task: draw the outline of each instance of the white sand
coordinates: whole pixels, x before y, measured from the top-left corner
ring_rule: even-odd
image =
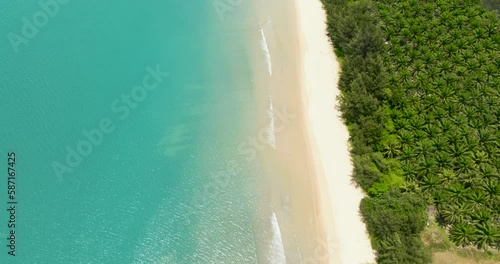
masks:
[[[326,34],[326,15],[320,0],[295,0],[297,9],[298,31],[302,61],[302,72],[301,81],[302,101],[307,131],[308,141],[311,147],[311,153],[318,179],[319,202],[322,207],[323,223],[329,238],[330,254],[335,255],[330,257],[331,263],[336,259],[344,264],[374,263],[374,256],[366,230],[358,211],[360,201],[364,196],[361,190],[351,183],[352,166],[348,149],[348,132],[340,117],[340,113],[334,108],[337,104],[336,97],[339,93],[337,86],[340,67],[337,61],[330,41]]]

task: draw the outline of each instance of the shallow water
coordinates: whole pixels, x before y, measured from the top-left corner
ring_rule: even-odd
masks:
[[[257,190],[259,167],[257,161],[241,154],[246,150],[238,147],[257,129],[253,76],[250,60],[251,51],[249,38],[255,38],[257,44],[260,36],[250,1],[246,1],[220,16],[211,1],[129,1],[125,4],[117,1],[72,1],[52,9],[45,22],[37,15],[45,9],[33,2],[19,0],[2,3],[0,11],[0,34],[5,36],[0,43],[0,78],[1,108],[0,150],[5,161],[0,163],[1,170],[6,171],[8,151],[15,151],[17,176],[16,257],[9,256],[5,245],[0,252],[0,263],[254,263],[258,261],[260,239],[262,231],[257,223],[262,220],[276,229],[276,216],[268,212],[258,215]],[[3,213],[0,217],[0,237],[7,237],[8,216]],[[7,181],[0,182],[0,206],[6,206]],[[26,27],[23,35],[23,17],[33,21],[33,14],[39,26],[34,25],[36,34]],[[145,90],[145,83],[157,87]],[[278,238],[275,229],[272,243]]]

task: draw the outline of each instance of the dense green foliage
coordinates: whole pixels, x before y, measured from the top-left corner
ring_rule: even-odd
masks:
[[[474,245],[481,249],[500,247],[500,63],[500,31],[497,16],[481,7],[479,0],[439,0],[435,1],[413,0],[362,0],[358,1],[340,0],[323,0],[328,16],[328,29],[338,54],[343,60],[339,87],[343,93],[340,99],[342,113],[350,131],[355,180],[370,196],[362,203],[361,211],[378,252],[378,263],[425,263],[429,261],[422,247],[418,232],[410,233],[404,231],[413,224],[403,220],[422,215],[426,211],[423,206],[403,207],[408,203],[415,203],[419,199],[436,206],[440,223],[449,229],[450,239],[460,246]],[[409,210],[394,210],[388,206],[391,202]],[[387,232],[386,225],[406,225]],[[392,194],[394,189],[401,192],[399,196]],[[408,262],[410,255],[416,258]],[[388,214],[397,214],[392,219]]]
[[[378,252],[378,263],[428,263],[430,257],[423,248],[423,244],[420,242],[419,235],[425,227],[427,220],[427,216],[425,212],[425,204],[420,198],[415,195],[406,193],[402,194],[395,190],[391,190],[378,197],[369,197],[363,200],[360,206],[362,212],[369,231],[376,240],[374,244],[375,248]]]

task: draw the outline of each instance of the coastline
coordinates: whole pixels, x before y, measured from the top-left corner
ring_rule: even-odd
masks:
[[[295,116],[287,125],[280,122],[278,117],[275,122],[276,129],[274,147],[268,146],[259,151],[258,160],[262,170],[259,181],[263,183],[259,203],[262,219],[275,219],[287,263],[335,263],[356,264],[374,263],[374,256],[365,226],[358,211],[359,204],[364,195],[361,190],[353,185],[351,180],[352,167],[348,145],[348,132],[336,108],[337,85],[340,67],[333,52],[333,47],[326,33],[326,14],[320,0],[283,0],[270,2],[255,2],[256,16],[255,23],[251,28],[251,38],[254,48],[254,89],[259,117],[257,127],[268,128],[270,98],[275,113],[284,111]],[[271,222],[257,224],[257,231],[269,234],[258,241],[259,262],[264,263],[281,263],[272,261],[277,255],[274,248],[268,248],[268,241],[272,240]]]
[[[374,263],[375,258],[365,226],[358,211],[359,204],[364,195],[360,188],[356,188],[351,180],[352,166],[348,146],[348,140],[349,136],[347,128],[341,119],[337,106],[336,96],[340,93],[337,87],[340,71],[340,66],[333,51],[333,47],[327,35],[326,26],[326,14],[320,0],[295,0],[298,34],[301,58],[299,63],[302,68],[301,85],[302,107],[304,115],[307,142],[310,146],[318,191],[317,193],[322,212],[321,216],[325,235],[329,238],[327,242],[331,250],[330,262],[335,264],[334,257],[339,259],[340,263]]]

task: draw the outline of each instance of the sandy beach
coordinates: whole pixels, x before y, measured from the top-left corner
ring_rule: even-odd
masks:
[[[336,109],[337,103],[335,99],[339,92],[337,85],[339,77],[340,66],[337,61],[330,42],[326,34],[326,16],[320,0],[295,0],[296,3],[300,45],[300,51],[302,59],[302,80],[301,85],[303,110],[308,142],[311,146],[315,172],[318,180],[319,198],[323,207],[324,231],[333,235],[335,241],[327,241],[331,246],[333,242],[333,254],[338,256],[341,263],[369,263],[374,262],[374,257],[364,223],[362,221],[358,211],[359,204],[363,196],[361,189],[354,186],[351,181],[352,167],[348,150],[348,132],[340,117],[340,113]]]
[[[264,164],[262,176],[263,188],[261,206],[265,208],[269,204],[272,211],[266,211],[265,215],[276,214],[287,263],[342,263],[348,264],[375,263],[366,229],[357,210],[364,193],[351,183],[352,167],[348,147],[348,132],[336,108],[337,85],[340,68],[326,33],[326,16],[320,0],[282,0],[257,3],[256,27],[250,30],[255,37],[254,76],[255,88],[254,93],[258,99],[261,119],[259,127],[268,128],[270,98],[275,113],[286,112],[294,116],[289,123],[283,124],[278,117],[275,122],[275,141],[272,147],[268,147],[259,153],[260,164]],[[264,242],[260,248],[260,263],[276,263],[275,253]],[[264,226],[262,230],[270,230],[271,226]]]

